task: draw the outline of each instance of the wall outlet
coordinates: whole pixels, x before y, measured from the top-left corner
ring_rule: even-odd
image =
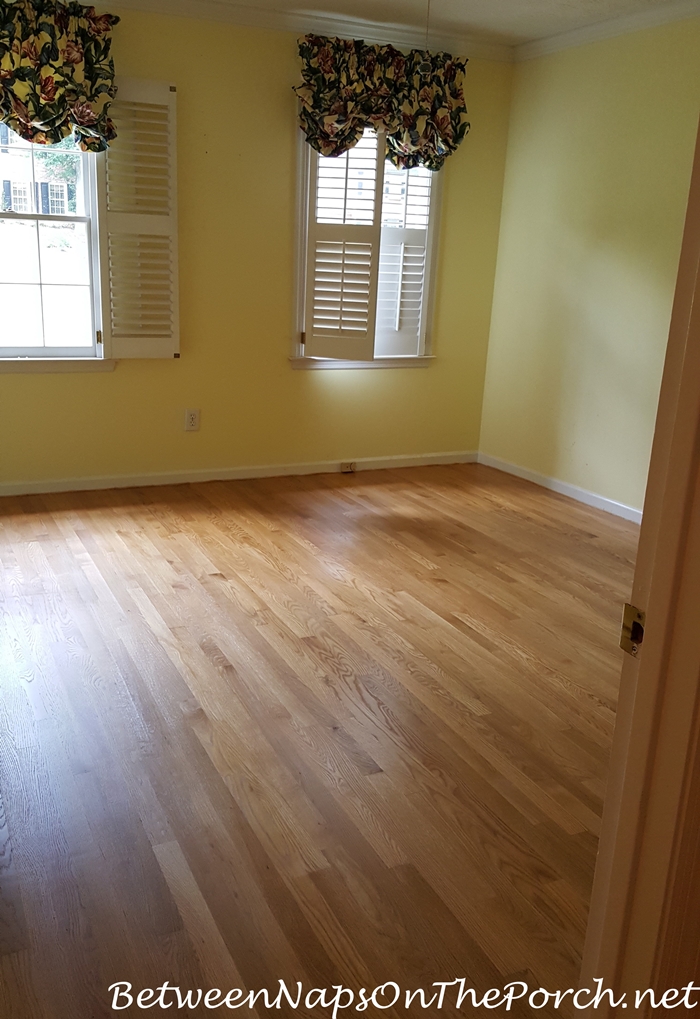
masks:
[[[354,473],[356,470],[356,462],[341,462],[340,469],[342,473]]]
[[[200,409],[187,409],[185,412],[185,416],[184,431],[198,431],[200,428]]]

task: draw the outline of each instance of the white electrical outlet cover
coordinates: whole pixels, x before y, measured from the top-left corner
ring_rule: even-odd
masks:
[[[185,412],[185,420],[184,427],[186,431],[198,431],[200,426],[200,413],[199,409],[187,409]]]

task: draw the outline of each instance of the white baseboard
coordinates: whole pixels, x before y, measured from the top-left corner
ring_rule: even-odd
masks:
[[[39,481],[27,481],[0,483],[0,496],[10,496],[77,491],[83,491],[182,484],[223,480],[240,480],[269,477],[292,476],[340,472],[340,460],[233,468],[207,469],[131,475],[99,476]],[[476,462],[477,454],[474,450],[412,456],[408,455],[399,455],[380,458],[359,458],[354,461],[358,471],[405,467],[470,463]]]
[[[640,524],[642,519],[642,511],[625,505],[565,482],[541,474],[480,452],[477,457],[477,462],[521,478],[595,508],[603,510],[630,521]]]
[[[340,460],[301,463],[139,474],[0,483],[0,496],[9,496],[171,485],[224,480],[240,480],[269,477],[294,476],[340,472]],[[419,455],[400,455],[376,458],[359,458],[354,461],[358,471],[433,465],[461,464],[477,462],[524,479],[593,507],[637,523],[641,522],[643,512],[577,487],[477,451],[458,451],[454,452]]]

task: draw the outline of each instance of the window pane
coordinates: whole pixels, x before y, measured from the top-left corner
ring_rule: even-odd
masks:
[[[63,140],[60,144],[46,147],[35,146],[34,161],[34,170],[37,186],[38,212],[44,215],[86,215],[82,170],[83,164],[80,151],[73,139],[69,138]]]
[[[373,225],[374,219],[376,172],[377,137],[374,131],[367,129],[355,147],[337,157],[318,156],[318,167],[316,205],[316,217],[318,223]]]
[[[39,283],[39,262],[37,236],[37,227],[35,222],[0,218],[0,283]]]
[[[42,332],[41,294],[39,285],[7,284],[0,283],[0,346],[15,347],[13,346],[39,347],[43,345]]]
[[[428,226],[432,172],[424,167],[414,167],[409,170],[396,168],[388,159],[385,164],[382,212],[382,226],[415,229],[424,229]]]
[[[90,286],[45,285],[42,287],[44,315],[45,343],[47,347],[92,347],[94,336],[93,331]]]
[[[9,129],[4,135],[0,147],[0,181],[2,188],[0,199],[0,210],[5,211],[26,212],[31,213],[35,212],[35,196],[32,153],[32,146]]]
[[[2,186],[0,197],[0,211],[11,211],[17,213],[37,213],[43,215],[87,215],[83,171],[84,164],[81,152],[72,137],[52,146],[33,146],[7,128],[0,140],[0,182]]]
[[[0,134],[0,345],[7,347],[82,347],[88,355],[94,348],[94,326],[92,301],[89,223],[67,221],[66,217],[89,217],[90,203],[86,192],[90,179],[83,174],[87,159],[71,137],[54,146],[32,146],[3,125]],[[42,217],[39,221],[22,219],[22,215]]]
[[[39,230],[42,282],[46,284],[69,284],[90,285],[90,272],[87,224],[71,222],[40,222]]]

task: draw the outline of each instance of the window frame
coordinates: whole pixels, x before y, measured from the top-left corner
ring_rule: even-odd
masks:
[[[311,160],[318,155],[307,142],[304,133],[300,128],[297,132],[297,170],[295,240],[295,284],[291,352],[289,359],[293,369],[340,369],[412,367],[426,367],[433,362],[433,331],[442,200],[443,178],[441,173],[434,173],[431,182],[431,195],[426,247],[424,313],[418,350],[416,354],[374,356],[372,360],[354,360],[309,356],[305,352],[304,338],[306,321],[309,221],[313,200],[311,193],[312,173]],[[383,204],[384,190],[383,172],[386,161],[382,161],[382,179],[379,190]],[[378,145],[382,144],[383,132],[378,132]],[[377,212],[381,222],[382,205]]]
[[[74,347],[0,345],[0,361],[34,362],[64,360],[98,361],[104,359],[104,351],[101,342],[102,318],[98,188],[97,177],[97,154],[82,152],[80,154],[88,215],[59,214],[5,211],[0,213],[0,218],[37,222],[76,222],[87,224],[88,252],[90,279],[92,344]]]

